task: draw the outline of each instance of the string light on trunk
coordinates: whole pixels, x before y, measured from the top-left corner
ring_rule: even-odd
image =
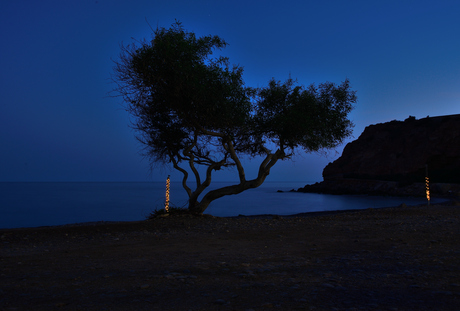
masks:
[[[168,175],[166,182],[166,193],[165,197],[166,195],[165,202],[165,209],[168,214],[169,210],[169,201],[170,185],[170,176]]]

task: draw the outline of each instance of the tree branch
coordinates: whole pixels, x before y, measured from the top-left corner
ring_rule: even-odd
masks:
[[[172,157],[171,156],[171,160],[173,163],[173,167],[177,170],[181,172],[182,172],[183,176],[182,183],[183,188],[185,189],[190,199],[192,193],[191,189],[187,186],[188,172],[184,169],[179,166],[176,160]]]
[[[222,143],[225,149],[229,152],[232,159],[235,163],[236,164],[239,176],[240,183],[244,183],[246,181],[244,169],[235,151],[233,144],[231,140],[230,140],[225,144],[224,142]]]
[[[216,162],[209,166],[208,167],[206,171],[206,178],[204,182],[202,184],[198,185],[196,189],[190,197],[189,202],[189,209],[193,211],[196,211],[197,205],[198,198],[201,193],[209,186],[211,182],[212,172],[213,170],[217,170],[226,162],[226,158],[225,158],[219,162]],[[198,211],[198,213],[202,213],[202,211]]]
[[[196,168],[194,164],[195,161],[194,156],[192,153],[193,148],[196,146],[197,142],[197,136],[195,132],[193,143],[183,151],[183,153],[188,159],[189,165],[191,169],[194,174],[196,180],[197,186],[198,188],[201,184],[201,181],[199,173]]]
[[[224,187],[210,191],[205,195],[198,206],[194,207],[196,212],[201,213],[208,207],[211,202],[219,198],[227,195],[231,195],[238,194],[248,189],[260,187],[259,186],[263,183],[270,172],[270,169],[275,165],[277,161],[284,158],[285,154],[283,150],[279,149],[274,153],[270,153],[267,148],[266,150],[267,154],[266,158],[262,162],[259,168],[258,176],[254,179],[247,181],[240,182],[239,184]]]

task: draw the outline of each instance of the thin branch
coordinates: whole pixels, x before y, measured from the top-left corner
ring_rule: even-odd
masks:
[[[173,163],[173,167],[177,170],[181,172],[182,172],[183,176],[182,185],[183,187],[186,191],[189,197],[189,199],[192,195],[192,190],[187,186],[188,172],[184,169],[179,166],[176,160],[172,157],[171,156],[171,160]]]
[[[191,169],[194,174],[196,180],[197,186],[198,188],[201,184],[201,181],[199,173],[194,164],[195,162],[195,158],[193,153],[192,152],[193,148],[197,145],[197,135],[195,132],[193,143],[187,148],[183,151],[183,154],[188,157],[188,162]]]
[[[236,153],[231,140],[230,140],[225,144],[226,143],[222,143],[224,147],[229,153],[232,159],[235,163],[236,164],[239,176],[240,183],[244,183],[246,181],[244,169]]]
[[[199,173],[194,164],[194,156],[192,155],[190,156],[189,165],[190,167],[195,176],[196,182],[198,188],[201,184],[201,179]]]

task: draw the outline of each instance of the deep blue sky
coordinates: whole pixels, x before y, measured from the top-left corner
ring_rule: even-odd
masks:
[[[410,114],[419,118],[460,113],[460,1],[433,0],[334,1],[227,1],[85,0],[66,1],[2,0],[0,6],[0,30],[1,34],[0,75],[1,98],[0,113],[0,181],[163,181],[171,170],[155,168],[150,175],[148,162],[138,155],[139,146],[128,126],[128,114],[120,107],[120,99],[107,97],[108,92],[114,87],[110,82],[113,60],[119,56],[119,43],[131,43],[133,39],[150,38],[150,26],[168,27],[178,18],[186,29],[199,35],[219,35],[230,44],[224,51],[232,62],[245,67],[244,78],[248,86],[265,86],[271,77],[284,81],[290,75],[304,85],[328,81],[339,83],[348,77],[358,96],[358,102],[350,117],[355,122],[354,139],[358,137],[366,125],[395,120],[405,120]],[[323,166],[339,157],[342,146],[327,156],[301,154],[274,167],[268,181],[320,181]],[[248,177],[254,176],[259,161],[248,161]],[[216,179],[227,180],[236,176],[228,172],[216,174]]]

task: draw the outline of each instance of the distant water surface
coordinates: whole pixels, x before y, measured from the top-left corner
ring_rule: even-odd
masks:
[[[106,221],[133,221],[145,219],[153,210],[163,208],[165,199],[165,183],[161,182],[125,183],[0,183],[0,228],[8,228],[50,226],[85,222]],[[426,202],[423,198],[391,197],[385,197],[354,195],[331,195],[288,192],[301,187],[310,182],[265,182],[261,187],[243,192],[237,195],[227,196],[213,202],[205,213],[223,217],[243,215],[275,214],[282,215],[288,215],[308,212],[374,208],[400,205],[404,203],[408,205],[422,204]],[[179,182],[172,182],[170,192],[170,204],[177,206],[185,206],[187,201],[187,195]],[[216,182],[212,189],[231,184],[222,182]],[[280,193],[276,190],[282,190],[287,192]]]

